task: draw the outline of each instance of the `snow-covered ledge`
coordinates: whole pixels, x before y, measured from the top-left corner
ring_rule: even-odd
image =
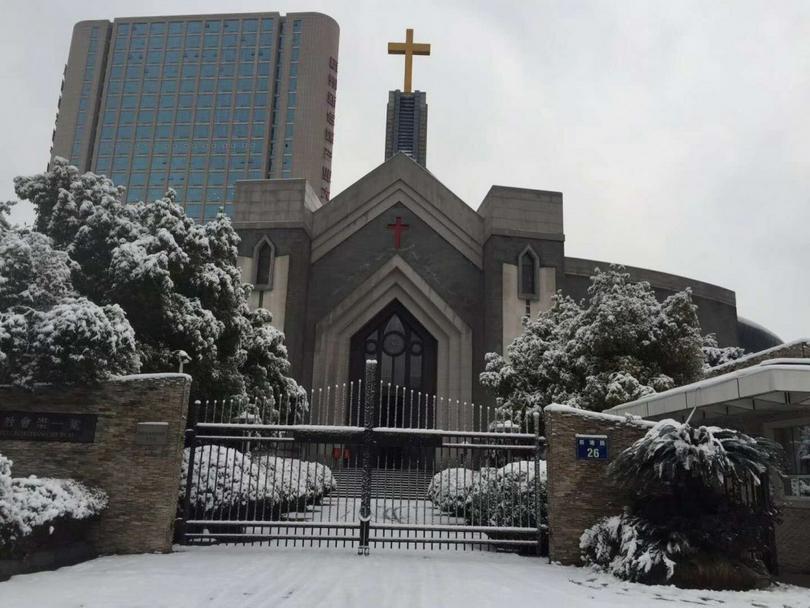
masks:
[[[630,414],[624,415],[618,415],[601,412],[596,412],[561,404],[549,404],[544,408],[544,412],[554,413],[555,412],[601,420],[608,422],[616,422],[637,424],[646,427],[651,427],[655,425],[655,422],[645,420],[638,416]]]

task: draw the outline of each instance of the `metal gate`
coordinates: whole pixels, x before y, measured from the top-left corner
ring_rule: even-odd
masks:
[[[195,424],[188,430],[184,468],[185,476],[178,526],[181,541],[188,544],[239,543],[263,543],[286,546],[350,547],[365,555],[373,548],[510,549],[544,553],[546,548],[544,439],[539,432],[539,417],[521,427],[479,408],[478,416],[432,415],[404,428],[379,425],[380,415],[393,389],[375,382],[376,363],[368,362],[365,381],[339,395],[346,413],[358,410],[362,425],[326,424],[329,419],[295,424],[282,419],[276,424],[255,423],[243,414],[197,404]],[[463,429],[446,421],[467,419],[469,428]],[[426,399],[438,408],[438,398]],[[457,402],[443,405],[467,407]]]

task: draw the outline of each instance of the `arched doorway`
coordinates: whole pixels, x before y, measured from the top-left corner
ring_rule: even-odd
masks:
[[[436,392],[437,352],[437,341],[424,327],[396,298],[384,308],[351,337],[350,382],[363,379],[366,359],[372,359],[378,361],[379,377],[383,384],[383,390],[374,409],[374,425],[403,428],[414,427],[428,428],[433,425],[434,408],[433,397]],[[351,424],[364,423],[363,412],[351,411],[347,423]]]

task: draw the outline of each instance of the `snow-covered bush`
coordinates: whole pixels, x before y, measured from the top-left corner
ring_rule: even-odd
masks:
[[[547,470],[545,461],[540,461],[539,478],[535,478],[535,463],[531,461],[517,461],[481,475],[471,489],[464,515],[470,524],[475,525],[510,527],[537,527],[538,523],[545,524],[547,517]],[[538,522],[537,504],[539,500],[540,510],[540,522]]]
[[[760,438],[753,438],[736,430],[702,426],[696,427],[669,419],[659,422],[640,439],[620,454],[610,466],[610,472],[614,480],[630,489],[644,488],[645,493],[669,493],[672,487],[693,487],[696,491],[712,493],[725,493],[726,482],[732,481],[759,484],[762,474],[778,461],[780,448],[772,441]]]
[[[254,398],[293,397],[302,409],[308,406],[300,388],[289,376],[290,369],[283,334],[269,325],[270,312],[250,310],[247,299],[252,287],[243,283],[237,263],[238,235],[224,214],[202,225],[187,217],[172,191],[154,202],[126,204],[123,190],[105,177],[89,173],[82,174],[63,159],[56,158],[47,173],[14,179],[17,196],[33,203],[36,211],[35,229],[51,239],[55,248],[69,257],[72,283],[79,295],[99,304],[119,306],[133,328],[142,372],[162,372],[177,369],[176,351],[185,351],[191,358],[185,369],[193,377],[192,396],[214,399],[251,394]],[[0,329],[0,337],[10,332]]]
[[[675,532],[669,533],[642,519],[625,514],[604,518],[584,532],[580,540],[580,547],[584,561],[625,580],[636,582],[651,583],[671,578],[675,569],[675,560],[691,554],[691,548],[687,539]]]
[[[464,468],[449,468],[441,471],[433,476],[427,490],[427,496],[438,509],[451,514],[462,513],[465,506],[469,501],[473,489],[479,480],[480,474],[476,471]]]
[[[70,277],[76,266],[64,252],[53,249],[49,238],[42,234],[10,229],[0,232],[0,382],[28,386],[35,382],[97,382],[113,375],[135,372],[139,367],[134,332],[121,308],[116,305],[99,306],[77,295]]]
[[[771,488],[762,486],[765,472],[781,467],[781,448],[772,441],[748,436],[737,431],[712,427],[697,427],[671,420],[662,420],[618,456],[608,468],[610,478],[632,498],[625,514],[604,520],[586,532],[581,539],[584,560],[626,579],[652,583],[664,583],[671,580],[685,586],[709,584],[723,589],[725,584],[739,589],[758,584],[766,568],[756,556],[768,553],[767,539],[772,531],[778,514],[774,506],[764,507],[760,501],[746,498],[748,492],[736,491],[741,487],[760,487],[760,491],[769,492]],[[713,572],[706,584],[706,571]]]
[[[337,489],[337,483],[330,468],[320,463],[312,462],[307,462],[307,486],[315,496],[317,498],[325,497]]]
[[[11,478],[12,462],[0,454],[0,547],[7,549],[40,527],[53,524],[58,520],[84,520],[99,514],[107,505],[107,496],[102,490],[90,488],[74,480],[66,479],[40,478],[32,476],[25,478]]]
[[[648,282],[633,282],[621,266],[612,266],[607,272],[597,270],[591,278],[587,299],[580,303],[559,293],[552,308],[525,322],[523,333],[510,344],[504,357],[494,352],[486,354],[486,369],[480,376],[480,382],[495,392],[506,412],[517,412],[519,418],[551,403],[561,403],[597,411],[699,379],[702,375],[704,338],[701,334],[696,307],[688,290],[675,293],[660,303]]]
[[[275,484],[272,477],[268,477],[267,472],[252,461],[251,456],[233,448],[217,445],[206,445],[195,448],[190,495],[190,503],[193,509],[203,512],[219,511],[246,505],[251,502],[268,501],[273,504],[281,502],[282,496]],[[181,501],[185,498],[186,482],[191,449],[185,448],[180,479],[180,495]]]
[[[704,370],[708,370],[715,367],[737,360],[745,354],[745,350],[743,348],[731,346],[727,347],[719,347],[718,343],[714,334],[708,334],[704,339],[704,343],[702,348],[704,356]]]
[[[256,460],[261,468],[270,474],[283,502],[288,504],[291,508],[304,502],[313,502],[321,499],[336,489],[336,484],[330,468],[322,464],[295,459],[270,456],[263,458],[259,455]]]
[[[281,510],[295,509],[318,500],[335,490],[337,486],[331,470],[323,464],[259,453],[249,454],[236,449],[218,445],[205,445],[195,449],[194,465],[190,496],[191,508],[198,513],[228,513],[235,517],[249,513],[247,507],[261,503],[266,508],[277,508]],[[180,505],[184,502],[190,449],[184,451],[179,488]]]

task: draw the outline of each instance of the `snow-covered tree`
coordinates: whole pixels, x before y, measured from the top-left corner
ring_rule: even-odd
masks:
[[[242,283],[236,261],[239,238],[225,214],[203,225],[188,218],[170,190],[164,198],[148,203],[125,204],[122,189],[104,176],[82,173],[62,159],[56,159],[47,173],[15,179],[16,195],[33,203],[36,210],[35,228],[50,237],[57,248],[66,253],[74,264],[71,274],[77,293],[99,305],[119,305],[134,329],[142,372],[161,372],[177,369],[177,352],[183,350],[192,358],[185,368],[194,378],[193,395],[218,398],[251,394],[259,396],[300,394],[300,389],[289,376],[289,364],[282,334],[267,325],[270,317],[266,311],[250,311],[247,300],[251,287]]]
[[[719,347],[718,343],[714,334],[709,334],[704,337],[703,351],[704,357],[704,371],[736,360],[745,355],[745,350],[740,347]]]
[[[13,201],[0,201],[0,232],[10,229],[11,225],[7,216],[10,214],[11,207],[15,204]]]
[[[554,402],[595,410],[599,410],[699,379],[703,368],[702,337],[695,304],[688,289],[659,302],[648,282],[632,282],[622,267],[613,266],[607,271],[597,270],[591,278],[587,299],[580,303],[560,293],[551,309],[524,323],[524,332],[511,343],[505,356],[494,353],[487,353],[485,370],[480,377],[481,383],[494,390],[504,407],[521,414]]]
[[[76,267],[66,253],[54,249],[49,238],[40,233],[8,228],[0,231],[0,382],[27,386],[35,382],[95,382],[116,374],[135,372],[139,367],[133,330],[120,307],[114,304],[100,306],[78,295],[72,286],[71,273]]]

